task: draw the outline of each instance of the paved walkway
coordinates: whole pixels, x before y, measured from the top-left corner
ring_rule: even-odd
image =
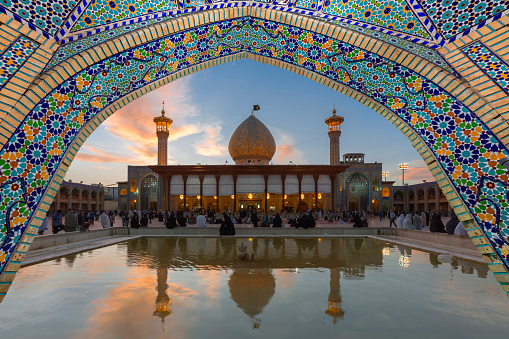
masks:
[[[325,220],[317,220],[317,224],[316,227],[344,227],[349,228],[353,227],[353,223],[339,224],[337,222],[333,223],[329,223]],[[369,220],[369,227],[389,227],[390,222],[388,218],[384,218],[380,222],[379,217]],[[151,224],[150,222],[148,227],[166,227],[163,223],[158,221],[158,219],[154,219]],[[89,228],[92,230],[98,229],[102,229],[101,221],[95,221],[93,225]],[[122,221],[120,217],[116,215],[114,227],[122,227]],[[250,228],[254,226],[251,224],[235,224],[235,228]],[[445,225],[450,219],[449,217],[443,217],[442,220]],[[207,224],[207,227],[219,227],[219,224]],[[51,234],[51,224],[48,229],[44,234]],[[196,227],[196,224],[188,224],[187,227]],[[429,232],[429,227],[424,227],[423,231]],[[63,231],[59,232],[63,234]]]

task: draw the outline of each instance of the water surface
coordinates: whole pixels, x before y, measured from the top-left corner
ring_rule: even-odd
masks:
[[[509,329],[509,300],[485,266],[463,261],[441,262],[436,255],[365,239],[341,238],[306,239],[256,238],[252,239],[180,238],[143,238],[22,268],[19,272],[13,285],[0,307],[0,338],[314,338],[445,338],[506,337]],[[238,260],[238,247],[243,243],[247,248],[250,261]]]

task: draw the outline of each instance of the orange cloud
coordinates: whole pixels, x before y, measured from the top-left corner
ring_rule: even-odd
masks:
[[[425,163],[421,160],[417,160],[409,163],[409,169],[405,171],[405,182],[411,181],[422,182],[422,180],[431,181],[435,180]]]
[[[275,143],[278,145],[273,161],[278,164],[287,164],[290,160],[293,163],[305,163],[303,156],[303,152],[299,150],[294,146],[295,142],[293,137],[281,131],[278,131],[277,134],[279,140]]]

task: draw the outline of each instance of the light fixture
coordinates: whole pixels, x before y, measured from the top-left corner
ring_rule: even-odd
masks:
[[[287,195],[284,195],[284,200],[288,199],[287,198]]]
[[[320,193],[318,193],[318,199],[322,199],[322,194]]]
[[[389,172],[382,172],[382,177],[385,178],[385,182],[389,174]]]
[[[252,199],[253,198],[253,194],[251,193],[249,193],[248,196],[249,199]]]
[[[232,201],[235,197],[234,195],[231,195],[231,196]]]
[[[198,201],[201,197],[200,195],[197,195],[197,196]]]
[[[270,194],[268,192],[266,197],[268,198],[266,199],[270,199]]]
[[[390,255],[390,249],[389,247],[385,247],[382,249],[382,253],[385,257],[386,256]]]
[[[213,196],[215,197],[213,198],[217,200],[217,196]]]
[[[304,193],[301,193],[301,197],[300,195],[301,199],[302,200],[303,200],[305,196],[304,197]]]
[[[401,255],[399,259],[399,265],[403,268],[407,268],[409,266],[410,262],[409,258],[407,256]]]
[[[183,200],[184,196],[182,195],[180,195],[180,200]]]

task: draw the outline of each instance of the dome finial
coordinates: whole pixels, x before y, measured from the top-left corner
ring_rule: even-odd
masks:
[[[164,118],[165,113],[164,106],[164,100],[162,103],[163,107],[162,105],[162,109],[161,113]]]
[[[335,103],[334,106],[332,113],[333,113],[333,116],[337,116],[336,115]]]

